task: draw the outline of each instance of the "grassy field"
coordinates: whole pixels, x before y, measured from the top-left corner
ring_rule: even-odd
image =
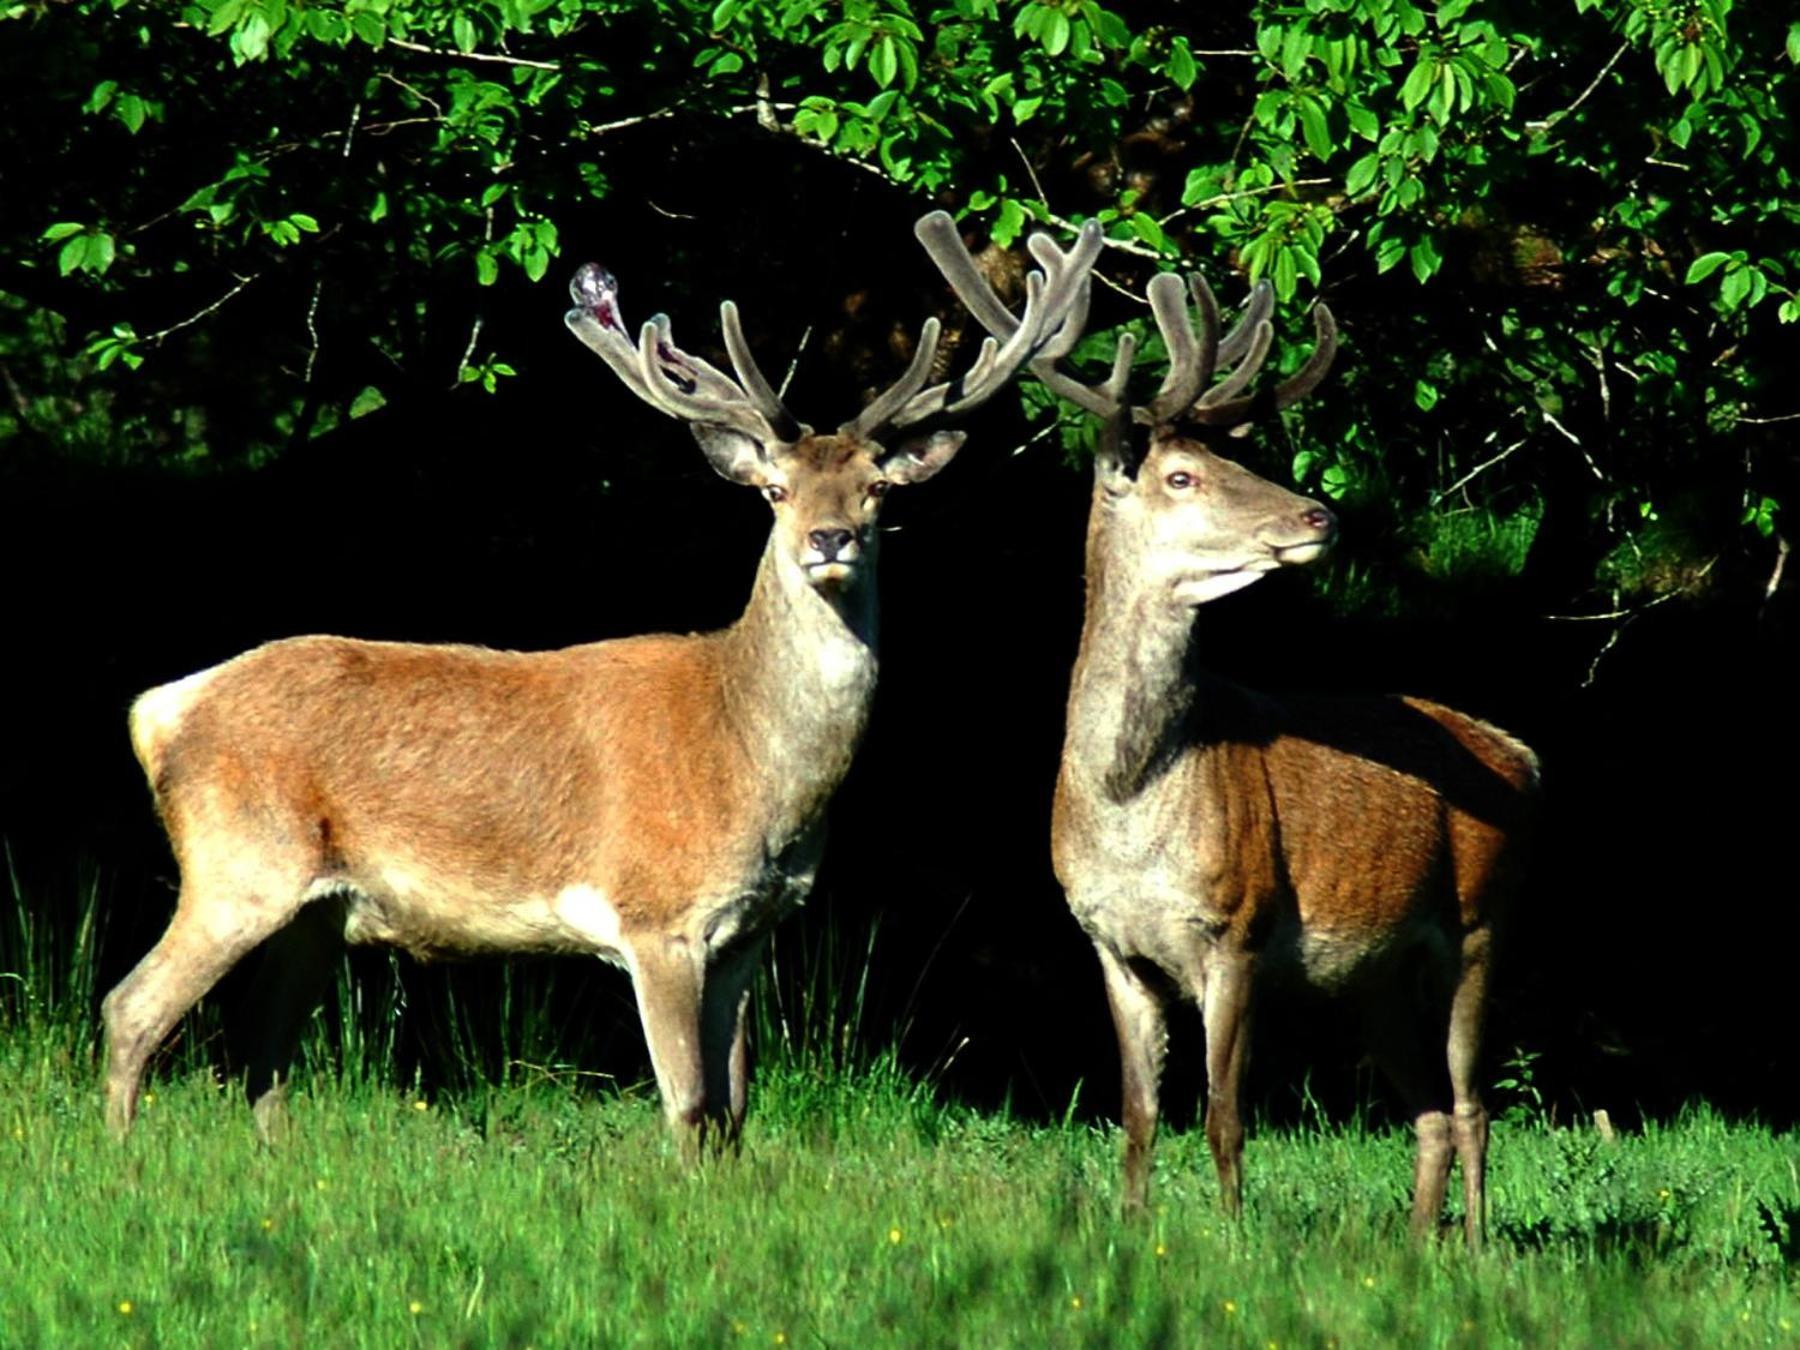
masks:
[[[1592,1134],[1525,1123],[1497,1125],[1491,1182],[1492,1250],[1471,1262],[1454,1242],[1420,1253],[1404,1237],[1410,1139],[1349,1126],[1251,1137],[1245,1223],[1235,1231],[1219,1220],[1203,1141],[1196,1131],[1164,1138],[1150,1223],[1127,1227],[1116,1217],[1116,1131],[1032,1126],[947,1105],[881,1061],[856,1076],[784,1064],[764,1066],[744,1154],[686,1173],[675,1162],[650,1094],[587,1089],[557,1078],[432,1100],[375,1082],[310,1073],[295,1100],[296,1138],[280,1153],[258,1148],[238,1096],[192,1068],[155,1082],[136,1134],[121,1148],[102,1134],[92,1056],[80,1035],[0,1029],[0,1344],[26,1345],[574,1344],[921,1345],[1649,1345],[1796,1344],[1800,1313],[1791,1271],[1800,1226],[1800,1140],[1698,1114],[1606,1145]]]

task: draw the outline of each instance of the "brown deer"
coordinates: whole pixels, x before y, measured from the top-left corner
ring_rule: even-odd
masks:
[[[1244,393],[1271,345],[1270,292],[1259,287],[1241,324],[1220,342],[1217,306],[1202,277],[1191,278],[1198,333],[1176,276],[1152,280],[1147,295],[1172,361],[1168,376],[1148,405],[1130,406],[1125,395],[1135,340],[1122,337],[1110,377],[1096,387],[1078,383],[1041,357],[1032,368],[1053,391],[1103,419],[1088,530],[1085,622],[1073,675],[1053,820],[1053,862],[1071,908],[1098,951],[1122,1055],[1126,1209],[1146,1206],[1169,1002],[1192,998],[1204,1016],[1208,1094],[1205,1127],[1227,1213],[1241,1212],[1242,1090],[1254,990],[1287,981],[1345,997],[1359,1010],[1371,1051],[1412,1113],[1417,1137],[1413,1230],[1435,1231],[1454,1153],[1462,1163],[1468,1244],[1481,1241],[1488,1122],[1475,1079],[1494,935],[1517,888],[1535,807],[1537,761],[1521,743],[1477,719],[1417,698],[1268,697],[1205,672],[1195,634],[1196,608],[1280,568],[1314,561],[1332,542],[1337,524],[1328,509],[1261,478],[1216,452],[1223,438],[1307,395],[1324,377],[1336,349],[1335,323],[1322,306],[1315,310],[1316,349],[1298,372],[1262,396]],[[976,272],[954,274],[958,295],[989,331],[1003,337],[1017,326]],[[1065,262],[1047,239],[1030,246],[1052,277]],[[1128,422],[1148,428],[1141,446],[1128,438]],[[1208,389],[1216,368],[1232,372]]]
[[[628,335],[611,275],[591,264],[575,275],[567,324],[641,400],[687,423],[714,469],[766,497],[775,518],[743,616],[718,633],[634,637],[535,653],[314,636],[275,642],[141,696],[131,709],[131,734],[181,870],[179,901],[164,937],[106,999],[106,1121],[119,1136],[130,1127],[147,1058],[187,1010],[250,950],[264,945],[246,1086],[259,1130],[270,1138],[285,1125],[284,1087],[297,1040],[344,942],[388,944],[419,956],[557,951],[596,955],[629,971],[665,1112],[685,1150],[736,1137],[746,1108],[745,1006],[749,981],[772,925],[807,896],[823,848],[825,811],[862,735],[876,681],[876,524],[885,492],[936,475],[964,439],[941,424],[990,398],[1033,355],[1066,348],[1083,311],[1099,233],[1089,229],[1051,283],[1030,275],[1024,311],[1005,343],[988,338],[962,378],[930,385],[940,325],[928,318],[907,372],[832,435],[797,423],[756,367],[732,303],[721,306],[724,342],[737,379],[674,346],[662,315]]]

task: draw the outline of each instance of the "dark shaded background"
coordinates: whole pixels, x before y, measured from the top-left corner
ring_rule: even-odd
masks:
[[[305,632],[540,648],[643,631],[704,629],[730,622],[744,601],[768,516],[761,501],[713,476],[680,426],[641,406],[561,327],[561,289],[507,280],[487,297],[486,338],[522,371],[493,398],[420,379],[389,389],[389,407],[293,452],[273,468],[193,478],[87,469],[11,446],[0,479],[0,568],[7,599],[0,821],[24,895],[72,910],[81,860],[99,865],[109,903],[101,991],[153,943],[173,903],[172,870],[123,729],[133,695],[273,637]],[[1551,827],[1507,955],[1491,1039],[1496,1061],[1522,1046],[1556,1111],[1668,1112],[1693,1099],[1789,1124],[1800,1109],[1790,972],[1800,932],[1789,858],[1797,735],[1792,588],[1765,604],[1755,585],[1732,584],[1645,611],[1588,675],[1610,625],[1550,621],[1592,573],[1594,541],[1564,510],[1558,481],[1574,464],[1545,465],[1546,520],[1526,575],[1512,585],[1462,588],[1401,577],[1409,621],[1336,618],[1306,575],[1283,575],[1206,610],[1202,630],[1216,669],[1268,689],[1416,691],[1500,723],[1537,747],[1545,763]],[[866,748],[835,806],[828,860],[814,898],[781,937],[787,967],[824,943],[857,955],[877,925],[862,1033],[966,1101],[1059,1117],[1081,1082],[1078,1111],[1106,1117],[1116,1109],[1116,1058],[1096,965],[1050,874],[1046,833],[1066,682],[1079,628],[1087,478],[1046,441],[1014,456],[1029,431],[1009,395],[970,420],[971,441],[944,476],[893,500],[883,552],[883,680]],[[628,317],[673,308],[678,341],[711,355],[718,338],[710,297],[738,299],[764,365],[776,378],[812,324],[788,402],[815,426],[848,418],[863,391],[898,373],[917,322],[950,301],[909,233],[924,204],[792,145],[680,129],[682,172],[661,177],[668,150],[651,138],[620,150],[622,191],[568,235],[559,274],[594,256],[621,275]],[[1303,1090],[1336,1111],[1377,1092],[1326,1008],[1284,1003],[1262,1017],[1251,1091],[1277,1117],[1299,1112]],[[557,970],[582,1067],[632,1076],[648,1073],[622,976]],[[209,361],[222,385],[257,380],[259,303],[220,313]],[[1351,285],[1330,298],[1348,337],[1341,368],[1379,338],[1384,315]],[[1198,1024],[1177,1028],[1171,1101],[1198,1089]],[[401,1073],[439,1073],[428,1028],[402,1029]],[[406,982],[454,981],[479,1010],[492,976],[408,968]],[[1366,547],[1350,515],[1343,551]],[[1249,460],[1279,478],[1284,458]]]

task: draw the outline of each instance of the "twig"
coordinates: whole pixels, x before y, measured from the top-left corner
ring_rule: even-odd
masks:
[[[1543,132],[1571,114],[1594,94],[1606,76],[1629,49],[1630,43],[1626,42],[1619,46],[1590,83],[1568,106],[1537,121],[1526,123],[1528,129]]]
[[[1541,418],[1572,443],[1579,447],[1583,444],[1579,437],[1563,425],[1555,416],[1540,407],[1539,412]]]
[[[1047,221],[1072,232],[1078,231],[1079,226],[1053,213],[1049,207],[1047,196],[1033,166],[1016,139],[1009,137],[1009,142],[1019,157],[1030,179],[1038,201],[1043,205],[1044,217]],[[1125,241],[1103,239],[1103,244],[1118,250],[1152,258],[1160,258],[1162,255],[1153,250]]]
[[[320,340],[315,320],[322,293],[323,278],[316,280],[306,315],[306,326],[311,342],[303,378],[303,386],[311,386],[313,379],[316,362],[320,347]]]
[[[688,106],[678,104],[635,116],[624,118],[590,127],[586,134],[590,136],[597,136],[644,123],[671,118],[692,110]],[[798,104],[760,101],[725,109],[720,115],[728,117],[750,112],[758,113],[759,125],[764,125],[761,118],[765,112],[797,110]],[[774,130],[783,130],[777,121]]]
[[[1796,420],[1800,420],[1800,412],[1766,417],[1750,417],[1739,415],[1734,416],[1734,423],[1740,424],[1761,425],[1773,424]]]
[[[1131,290],[1095,268],[1089,275],[1114,291],[1139,305],[1147,305],[1148,301],[1145,297]]]
[[[1041,441],[1046,439],[1060,427],[1062,420],[1058,417],[1053,419],[1046,425],[1008,452],[1008,457],[1015,457],[1023,454],[1034,445]]]
[[[484,318],[478,314],[473,323],[466,348],[456,368],[456,376],[450,388],[454,391],[462,382],[462,371],[468,367],[475,350],[479,335],[483,328]]]
[[[443,106],[434,99],[388,70],[378,71],[378,77],[394,84],[424,104],[429,105],[436,113],[440,121],[444,116]]]
[[[217,311],[261,276],[260,271],[247,277],[239,276],[237,284],[219,298],[187,318],[140,339],[144,344],[159,344],[174,333],[193,325]]]
[[[1434,505],[1443,501],[1464,487],[1481,473],[1506,459],[1531,441],[1529,436],[1506,447],[1499,453],[1477,465],[1452,484],[1434,495]]]
[[[1048,199],[1034,167],[1015,137],[1009,137],[1009,143],[1015,151],[1024,167],[1039,201],[1043,202],[1048,210]]]
[[[1255,58],[1260,57],[1261,53],[1255,50],[1235,49],[1202,50],[1190,49],[1190,54],[1195,57],[1234,57]]]
[[[809,324],[803,331],[777,392],[778,398],[785,399],[787,391],[795,374],[800,361],[813,333],[813,326]]]
[[[1610,390],[1606,372],[1606,358],[1604,349],[1597,344],[1589,349],[1593,361],[1596,367],[1602,404],[1603,422],[1610,422]]]
[[[349,122],[344,134],[344,143],[342,151],[342,157],[347,160],[351,155],[355,132],[359,123],[362,109],[362,103],[360,98],[353,106]]]
[[[554,71],[559,71],[563,68],[559,63],[525,59],[497,54],[474,52],[465,52],[435,48],[422,44],[390,37],[386,45],[447,59],[495,63]]]
[[[1223,193],[1180,208],[1161,218],[1158,223],[1163,225],[1189,212],[1205,209],[1239,199],[1305,186],[1328,185],[1337,180],[1327,177],[1322,177],[1280,182],[1259,187]]]
[[[1780,587],[1788,559],[1791,553],[1791,545],[1785,535],[1776,535],[1778,545],[1776,562],[1766,585],[1763,599],[1765,606]]]

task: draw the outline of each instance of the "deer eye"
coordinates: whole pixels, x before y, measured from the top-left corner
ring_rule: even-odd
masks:
[[[786,488],[778,485],[771,484],[763,487],[763,494],[768,502],[775,504],[786,500],[789,494]]]
[[[1165,482],[1168,487],[1174,490],[1185,490],[1194,486],[1195,482],[1194,476],[1184,471],[1176,471],[1166,475]]]
[[[876,480],[870,484],[867,491],[869,496],[879,498],[887,494],[892,485],[889,480]]]

